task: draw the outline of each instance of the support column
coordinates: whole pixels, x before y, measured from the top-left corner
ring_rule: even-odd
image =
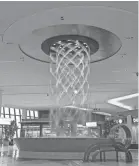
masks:
[[[127,117],[127,125],[131,132],[132,132],[132,117],[133,116],[129,115]]]
[[[42,134],[42,124],[40,124],[40,137],[44,136]]]
[[[92,122],[92,112],[90,110],[88,113],[88,122]],[[92,130],[89,126],[88,128],[88,136],[91,136],[91,130]]]
[[[132,125],[132,117],[133,116],[129,115],[127,117],[127,125],[130,130],[132,136],[133,136]],[[133,141],[132,139],[131,143]]]
[[[76,136],[77,132],[77,122],[73,121],[72,120],[71,129],[71,136]]]
[[[3,135],[3,126],[0,125],[0,145],[2,142],[1,138]],[[2,92],[0,90],[0,119],[1,117],[1,113],[2,101]]]
[[[1,113],[2,101],[2,91],[0,91],[0,116],[1,118]]]
[[[27,119],[27,110],[26,109],[22,109],[22,119]]]
[[[24,119],[22,120],[27,119],[27,110],[26,109],[22,109],[22,117],[20,118]],[[21,122],[21,126],[20,137],[26,137],[25,134],[25,130],[23,128],[23,124]]]
[[[92,111],[89,111],[88,115],[89,113],[89,122],[92,122]]]

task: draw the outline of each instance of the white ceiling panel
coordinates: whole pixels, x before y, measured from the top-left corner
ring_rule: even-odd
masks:
[[[90,64],[90,75],[88,79],[90,86],[88,104],[91,107],[98,107],[101,111],[114,113],[116,112],[125,111],[125,109],[106,103],[110,99],[138,92],[138,79],[136,73],[138,70],[138,24],[137,26],[138,21],[137,17],[138,11],[138,7],[137,2],[99,2],[92,2],[0,2],[0,90],[2,90],[2,105],[9,106],[27,108],[42,109],[55,106],[55,101],[54,103],[55,96],[52,95],[50,89],[50,79],[53,85],[55,83],[50,73],[49,64],[39,62],[28,57],[19,50],[18,43],[14,44],[10,43],[4,43],[4,36],[8,31],[11,32],[13,27],[24,18],[26,21],[26,19],[41,13],[45,12],[50,9],[73,6],[95,6],[104,8],[112,12],[113,12],[120,11],[114,15],[117,20],[114,20],[110,14],[102,19],[95,19],[96,25],[101,25],[109,30],[114,30],[111,32],[116,33],[122,42],[122,47],[117,54],[106,60]],[[14,29],[15,34],[10,34],[11,36],[6,36],[7,39],[13,35],[16,39],[24,34],[16,26],[17,30]],[[125,104],[133,106],[138,101],[123,101]],[[116,25],[118,21],[118,16],[120,16],[121,24]],[[105,22],[109,17],[109,22],[104,26]],[[43,23],[45,24],[45,18],[42,19]],[[39,20],[36,21],[39,27]],[[111,25],[111,20],[113,20],[113,25]],[[25,37],[29,37],[28,32]],[[34,52],[33,47],[31,52]],[[101,9],[100,11],[99,11],[102,16]],[[23,25],[21,28],[24,29]],[[18,36],[14,35],[19,34]]]

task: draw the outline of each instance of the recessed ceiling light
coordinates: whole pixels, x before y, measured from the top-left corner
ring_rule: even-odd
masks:
[[[71,105],[67,106],[64,106],[64,108],[73,108],[81,110],[91,110],[87,108],[78,107]]]

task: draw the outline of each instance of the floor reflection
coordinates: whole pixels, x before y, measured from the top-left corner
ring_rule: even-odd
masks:
[[[68,160],[58,161],[38,160],[19,160],[17,156],[18,156],[18,151],[13,149],[12,147],[3,147],[1,148],[0,149],[0,166],[65,166],[63,165],[68,166],[138,166],[138,161],[136,160],[133,161],[133,163],[126,163],[123,161],[118,162],[114,161],[101,162],[89,163],[84,163],[81,161],[76,161]]]

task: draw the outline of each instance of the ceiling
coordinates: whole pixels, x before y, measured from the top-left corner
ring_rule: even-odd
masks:
[[[82,6],[82,10],[92,9],[89,17],[87,17],[87,13],[81,12],[82,14],[75,17],[80,17],[80,22],[85,21],[89,24],[108,30],[118,36],[122,43],[121,49],[112,57],[102,61],[90,64],[90,70],[89,83],[90,87],[87,105],[92,108],[100,108],[100,112],[107,112],[112,113],[125,111],[126,109],[108,103],[108,100],[115,98],[137,93],[138,93],[138,80],[136,73],[138,69],[138,7],[138,2],[87,2],[44,2],[0,2],[0,89],[2,92],[2,106],[23,108],[40,109],[44,109],[56,106],[54,99],[55,96],[51,95],[50,88],[50,81],[52,77],[49,71],[49,64],[43,63],[32,59],[25,55],[19,48],[19,44],[24,43],[27,45],[33,55],[36,49],[40,45],[36,42],[40,40],[39,34],[34,40],[32,31],[38,28],[43,28],[50,25],[61,24],[60,20],[57,18],[63,14],[69,18],[65,22],[66,24],[71,23],[74,18],[72,15],[76,10],[79,10],[78,6]],[[121,101],[125,104],[137,109],[137,98]],[[69,15],[65,12],[68,11],[74,10]],[[36,44],[36,48],[32,47]],[[45,33],[42,34],[45,38]],[[49,13],[50,9],[50,15],[45,13]],[[58,15],[55,13],[59,11]]]

